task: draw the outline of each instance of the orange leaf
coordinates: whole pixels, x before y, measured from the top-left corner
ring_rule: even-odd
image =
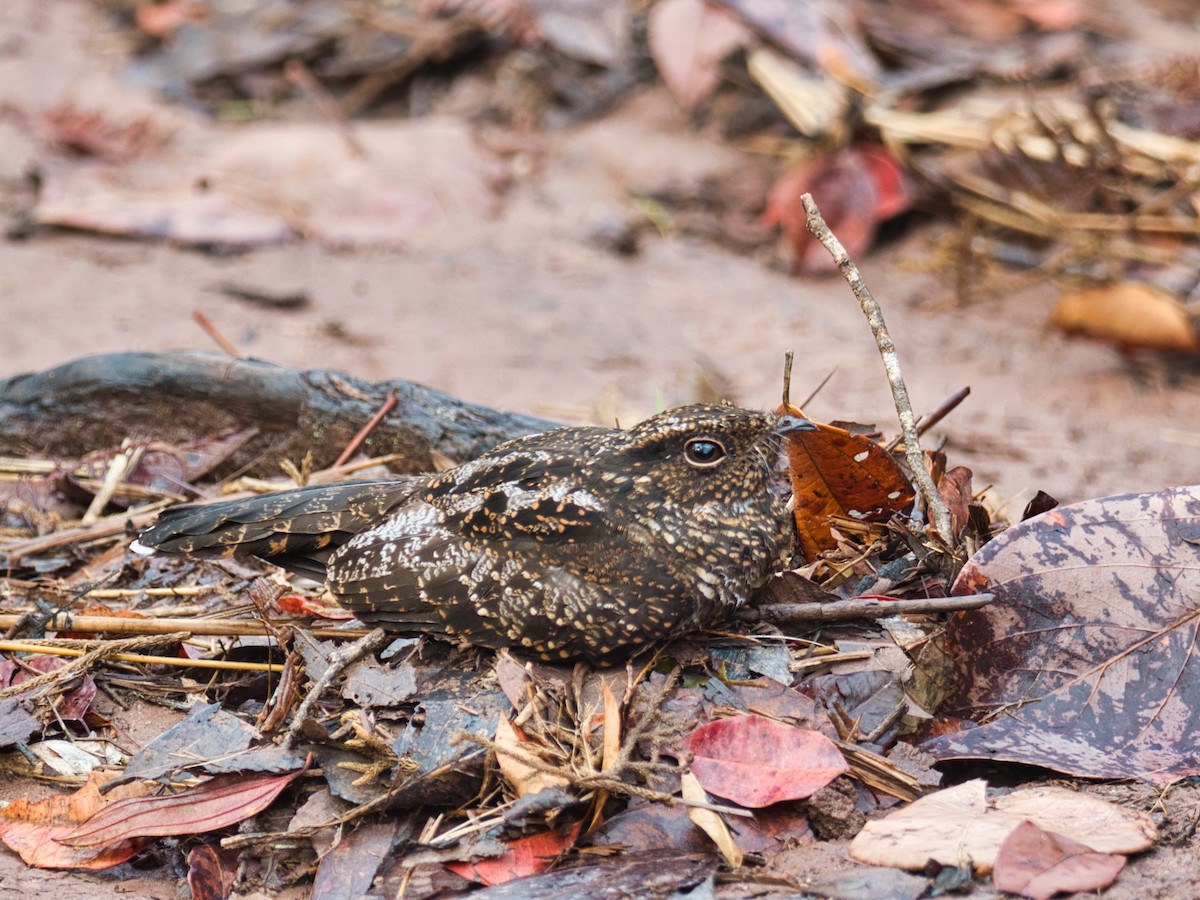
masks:
[[[882,521],[907,508],[914,498],[914,491],[893,456],[875,441],[831,425],[816,423],[816,430],[798,431],[785,436],[795,503],[795,516],[800,545],[806,559],[812,562],[822,551],[836,547],[829,523],[829,516],[840,516],[865,521]],[[790,405],[780,411],[807,419],[798,408]]]
[[[526,745],[530,743],[523,730],[511,723],[503,713],[498,720],[495,740],[498,746],[513,752],[501,752],[497,754],[498,764],[501,772],[512,786],[518,797],[537,793],[549,787],[565,787],[568,783],[566,778],[542,771],[529,764],[524,757],[533,760],[538,759],[536,753]]]
[[[0,809],[0,841],[19,854],[26,864],[43,868],[67,868],[102,869],[117,865],[133,857],[144,846],[144,841],[126,841],[101,847],[80,848],[66,845],[65,839],[78,825],[99,810],[123,797],[128,798],[144,795],[149,789],[141,782],[121,786],[105,796],[100,793],[99,787],[112,778],[112,773],[92,772],[84,786],[72,795],[60,795],[34,802],[21,798]]]
[[[1049,318],[1049,324],[1070,335],[1077,335],[1112,344],[1123,350],[1150,349],[1172,352],[1200,353],[1200,343],[1184,305],[1171,294],[1152,285],[1133,281],[1124,281],[1098,288],[1064,293]]]
[[[447,868],[460,876],[491,886],[542,872],[549,868],[557,858],[573,846],[581,830],[582,822],[578,822],[565,834],[547,832],[521,838],[508,843],[508,851],[499,857],[471,862],[463,861],[446,863]]]

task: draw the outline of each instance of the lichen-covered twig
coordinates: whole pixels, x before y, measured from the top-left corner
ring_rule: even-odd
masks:
[[[903,433],[906,457],[915,483],[923,499],[931,521],[946,547],[954,547],[952,521],[949,511],[942,501],[928,472],[920,446],[915,416],[902,374],[897,353],[885,323],[880,306],[874,298],[857,267],[841,243],[828,227],[811,195],[806,193],[801,198],[806,212],[808,229],[829,252],[867,317],[882,358]]]

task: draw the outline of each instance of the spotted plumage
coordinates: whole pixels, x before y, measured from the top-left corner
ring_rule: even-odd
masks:
[[[728,406],[697,405],[665,412],[627,430],[573,426],[513,440],[443,474],[382,482],[363,482],[305,488],[243,500],[170,509],[134,545],[142,552],[251,553],[307,574],[323,574],[332,593],[363,621],[397,630],[439,632],[485,647],[507,647],[540,659],[612,662],[671,635],[710,626],[744,603],[792,550],[792,527],[786,511],[787,487],[780,467],[779,434],[812,425]]]

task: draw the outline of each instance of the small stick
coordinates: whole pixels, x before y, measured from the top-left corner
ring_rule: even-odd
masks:
[[[830,381],[838,369],[834,366],[826,375],[818,385],[812,390],[799,407],[802,411],[814,400]]]
[[[135,510],[102,518],[91,525],[72,527],[0,547],[0,554],[6,557],[9,569],[15,567],[17,562],[26,556],[38,554],[84,542],[123,535],[127,524],[140,528],[150,524],[159,511],[171,504],[165,500],[139,507]]]
[[[865,314],[875,337],[892,392],[904,439],[906,456],[914,481],[922,496],[934,527],[947,548],[953,548],[953,527],[949,511],[941,499],[926,467],[916,427],[916,420],[900,368],[898,356],[883,318],[881,309],[863,280],[861,274],[841,243],[828,227],[811,195],[806,192],[801,199],[806,211],[808,229],[830,253]]]
[[[923,435],[957,407],[970,393],[970,387],[966,386],[957,391],[945,400],[932,412],[917,419],[918,435]],[[903,435],[897,435],[886,445],[886,449],[890,452],[903,441]]]
[[[290,748],[295,745],[312,709],[332,683],[349,665],[365,655],[373,652],[387,642],[389,636],[381,629],[375,629],[354,643],[341,648],[330,655],[326,670],[316,682],[296,709],[292,723],[285,736],[283,746]]]
[[[354,436],[333,464],[333,469],[345,464],[362,443],[396,405],[398,401],[397,391],[393,390],[388,395],[381,407],[363,427]]]
[[[218,346],[224,352],[236,359],[243,356],[235,344],[227,338],[203,312],[196,310],[192,314],[193,319]]]
[[[947,415],[955,409],[969,396],[971,390],[969,386],[964,386],[949,397],[931,413],[921,418],[918,424],[918,435],[924,435],[928,430],[936,425]]]
[[[744,609],[737,617],[740,621],[763,622],[779,625],[798,623],[851,621],[857,619],[876,619],[896,615],[943,613],[980,608],[989,604],[995,596],[990,592],[976,595],[892,601],[869,598],[860,598],[824,603],[786,604],[773,604]]]
[[[221,585],[200,585],[190,586],[128,588],[93,588],[83,592],[79,596],[91,599],[113,599],[134,598],[142,596],[151,597],[193,597],[222,590]],[[154,615],[154,611],[146,611],[145,615]]]
[[[794,350],[788,350],[785,354],[785,362],[782,404],[785,408],[791,405],[790,400],[790,391],[794,359]],[[808,406],[828,383],[837,371],[836,367],[830,371],[797,408],[803,412],[804,408]]]

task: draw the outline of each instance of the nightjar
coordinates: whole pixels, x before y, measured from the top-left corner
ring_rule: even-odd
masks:
[[[606,665],[674,635],[715,625],[743,603],[791,553],[793,537],[781,435],[814,427],[810,422],[727,406],[697,405],[666,411],[631,428],[567,427],[508,441],[476,459],[440,474],[395,480],[314,486],[238,500],[169,508],[133,545],[135,551],[261,556],[297,572],[324,578],[334,597],[362,621],[392,630],[430,632],[551,661],[579,659]]]

